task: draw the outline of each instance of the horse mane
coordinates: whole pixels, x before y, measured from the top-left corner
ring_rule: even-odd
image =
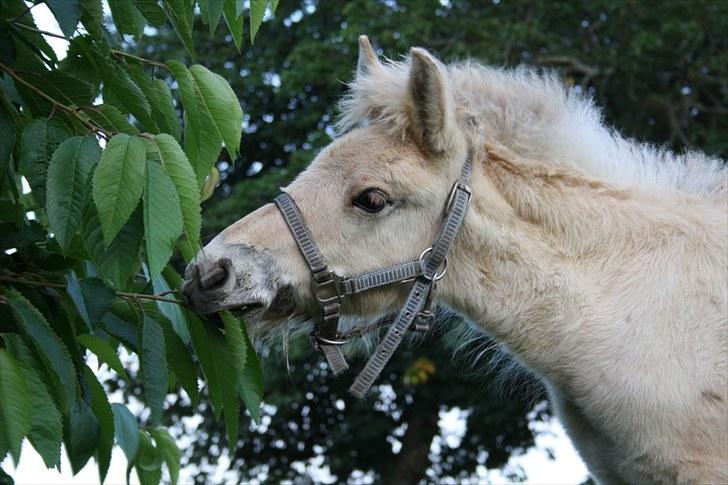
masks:
[[[456,107],[458,123],[473,146],[502,145],[527,160],[535,160],[554,169],[589,177],[622,188],[638,188],[643,190],[679,192],[723,202],[728,194],[728,169],[721,159],[693,151],[678,154],[668,150],[626,138],[615,130],[605,125],[601,111],[590,99],[565,85],[555,72],[539,72],[532,68],[524,67],[509,69],[485,66],[473,61],[445,66]],[[341,114],[337,122],[337,131],[344,132],[358,126],[375,124],[384,128],[390,135],[407,138],[410,121],[406,91],[410,61],[406,58],[402,61],[388,60],[351,82],[349,91],[339,104]]]

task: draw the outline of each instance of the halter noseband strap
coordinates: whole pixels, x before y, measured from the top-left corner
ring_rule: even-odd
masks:
[[[403,339],[405,331],[410,328],[426,328],[434,317],[431,308],[436,282],[444,275],[447,268],[447,256],[455,240],[466,214],[472,192],[468,184],[472,169],[472,162],[468,156],[462,169],[460,179],[454,185],[445,209],[444,221],[432,245],[423,251],[417,260],[349,277],[342,277],[327,269],[326,263],[293,199],[286,192],[276,198],[275,202],[311,272],[316,301],[322,312],[315,321],[313,336],[317,347],[323,352],[334,374],[339,375],[349,368],[339,346],[349,341],[337,334],[342,298],[385,285],[415,280],[408,297],[383,340],[350,387],[349,392],[357,398],[363,398]],[[444,265],[442,272],[437,271]]]

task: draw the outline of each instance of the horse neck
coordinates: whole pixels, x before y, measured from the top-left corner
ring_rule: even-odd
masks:
[[[604,278],[617,277],[632,257],[637,262],[645,250],[650,251],[650,242],[638,239],[648,227],[661,224],[646,217],[642,206],[650,201],[634,199],[635,193],[618,190],[582,175],[549,169],[522,159],[504,149],[490,147],[475,172],[472,204],[452,259],[453,270],[440,291],[446,302],[503,342],[529,366],[546,377],[562,379],[563,362],[589,346],[577,341],[588,336],[583,327],[590,320],[599,297],[599,285]]]

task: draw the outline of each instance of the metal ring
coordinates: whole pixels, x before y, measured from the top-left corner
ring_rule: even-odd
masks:
[[[429,277],[425,274],[421,275],[430,281],[439,281],[446,274],[448,266],[448,259],[446,255],[445,258],[443,268],[441,273],[437,274],[433,277]],[[423,260],[425,255],[432,251],[432,246],[424,250],[420,255],[418,259],[421,261]]]
[[[351,340],[352,339],[342,340],[330,340],[317,335],[314,335],[315,339],[320,343],[322,343],[330,345],[344,345],[350,342]]]

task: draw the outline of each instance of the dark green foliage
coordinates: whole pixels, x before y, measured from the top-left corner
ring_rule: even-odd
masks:
[[[226,143],[234,155],[240,143],[242,116],[239,102],[224,79],[200,65],[178,67],[193,80],[192,100],[204,106],[204,119],[214,130],[205,173],[197,174],[187,158],[198,150],[195,139],[184,139],[184,151],[179,144],[183,122],[200,125],[200,110],[189,109],[184,95],[177,111],[171,85],[175,68],[121,51],[124,35],[142,40],[146,23],[162,29],[170,19],[192,53],[192,15],[196,5],[207,9],[207,1],[110,0],[109,5],[115,27],[107,29],[100,0],[45,0],[69,43],[67,56],[59,61],[32,19],[36,1],[0,0],[0,277],[0,462],[9,454],[17,464],[23,439],[27,439],[49,467],[59,466],[61,443],[65,444],[73,474],[94,457],[102,483],[106,478],[115,441],[143,483],[159,483],[165,465],[174,483],[179,475],[181,453],[166,429],[158,426],[165,413],[166,397],[183,389],[195,404],[199,399],[197,362],[215,354],[220,370],[205,387],[225,395],[225,416],[229,436],[237,436],[241,401],[259,407],[248,393],[260,379],[257,359],[238,320],[226,322],[237,332],[228,339],[213,325],[185,312],[175,294],[182,281],[168,263],[178,249],[188,261],[200,247],[200,185]],[[138,400],[151,411],[147,422],[140,422],[123,404],[110,405],[106,388],[86,362],[91,353],[129,383],[142,389]],[[188,320],[193,319],[210,342],[205,342],[204,357],[196,356],[189,346]],[[140,373],[126,372],[129,361],[121,358],[121,346],[140,363]],[[210,21],[220,17],[220,6],[213,2]],[[79,22],[87,33],[78,33]]]

